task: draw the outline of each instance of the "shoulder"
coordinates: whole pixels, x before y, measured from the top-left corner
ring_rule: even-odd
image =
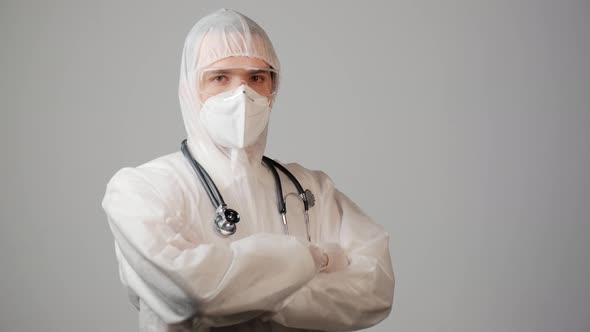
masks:
[[[107,194],[113,190],[138,191],[149,191],[160,196],[164,196],[178,191],[179,186],[182,182],[182,175],[186,172],[187,166],[180,152],[175,152],[151,160],[135,167],[126,167],[122,168],[115,173],[107,184]]]
[[[313,169],[308,168],[300,164],[295,162],[285,163],[279,160],[276,160],[291,172],[302,184],[306,183],[308,187],[313,187],[312,191],[315,191],[319,193],[323,193],[334,189],[335,185],[332,179],[328,174],[321,170]]]
[[[135,167],[125,167],[116,172],[108,182],[101,205],[108,218],[110,224],[115,227],[126,237],[142,241],[140,238],[145,235],[146,230],[143,225],[151,225],[172,222],[181,215],[186,205],[186,191],[181,188],[180,174],[183,170],[182,160],[175,152],[152,160]]]

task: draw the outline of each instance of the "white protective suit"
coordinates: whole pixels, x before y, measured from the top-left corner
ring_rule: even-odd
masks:
[[[313,245],[307,241],[303,216],[303,203],[294,195],[287,195],[289,235],[285,235],[277,205],[273,174],[260,162],[266,144],[267,128],[256,143],[244,149],[228,149],[215,144],[200,123],[197,71],[220,59],[231,56],[247,56],[262,59],[279,71],[280,66],[272,45],[264,31],[252,20],[234,11],[223,9],[203,18],[192,28],[185,41],[180,70],[179,97],[190,150],[212,177],[228,205],[242,215],[235,235],[222,237],[213,226],[215,211],[202,185],[188,162],[180,151],[156,159],[134,168],[126,167],[117,172],[108,184],[102,204],[115,239],[115,249],[121,282],[127,287],[132,301],[140,311],[140,331],[245,331],[354,330],[377,324],[389,314],[393,302],[394,279],[388,247],[388,233],[334,186],[330,178],[322,171],[312,171],[294,163],[285,165],[301,183],[315,194],[316,204],[310,210],[310,233]],[[327,254],[330,263],[320,271],[318,264],[317,247]],[[281,173],[284,195],[297,191],[289,179]]]

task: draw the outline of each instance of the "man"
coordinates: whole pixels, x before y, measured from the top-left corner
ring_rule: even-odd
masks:
[[[234,11],[222,9],[200,20],[187,35],[182,56],[179,89],[179,98],[188,138],[184,150],[158,158],[135,168],[124,168],[115,174],[107,186],[103,204],[114,238],[121,281],[128,288],[132,301],[140,311],[140,331],[208,331],[217,330],[240,331],[351,330],[365,328],[383,320],[390,313],[393,297],[394,279],[388,247],[388,233],[363,213],[350,199],[336,189],[330,178],[322,171],[312,171],[294,163],[275,167],[268,161],[263,162],[269,116],[280,81],[280,66],[272,45],[265,32],[252,20]],[[279,169],[283,166],[309,191],[299,195],[297,186]],[[229,221],[229,207],[239,213],[239,223]],[[286,197],[287,212],[276,209],[281,196]],[[215,203],[218,199],[215,187],[225,204]],[[282,182],[281,195],[277,195],[277,185]]]

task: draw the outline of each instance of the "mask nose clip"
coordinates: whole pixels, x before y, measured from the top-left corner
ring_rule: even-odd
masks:
[[[238,97],[242,94],[241,93],[246,95],[251,101],[254,101],[254,99],[253,99],[246,93],[246,89],[244,88],[242,88],[241,90],[236,93],[235,91],[233,95],[225,98],[222,100],[227,101]],[[244,83],[237,87],[244,87],[246,86],[245,83]]]
[[[250,88],[249,87],[245,81],[241,81],[241,85],[242,87],[243,85],[242,92],[250,101],[254,102],[255,100],[246,92],[246,88]]]

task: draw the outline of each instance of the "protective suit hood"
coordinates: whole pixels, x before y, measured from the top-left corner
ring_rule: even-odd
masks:
[[[261,161],[266,145],[268,125],[256,142],[250,146],[242,149],[232,149],[217,145],[210,137],[200,120],[199,115],[202,106],[199,97],[199,86],[198,71],[226,57],[237,56],[246,56],[261,59],[279,72],[280,65],[272,44],[265,32],[258,24],[241,13],[228,9],[221,9],[201,19],[195,24],[186,37],[182,54],[179,87],[179,99],[188,140],[189,149],[198,161],[204,166],[218,186],[225,187],[231,183],[233,179],[244,177],[255,177],[261,167]]]
[[[200,121],[201,109],[197,71],[228,56],[249,56],[261,59],[278,71],[279,64],[271,44],[263,30],[250,19],[234,11],[223,9],[203,18],[191,30],[185,42],[180,73],[179,98],[191,152],[210,174],[228,206],[240,213],[241,219],[237,232],[229,237],[221,236],[214,225],[215,211],[203,185],[198,179],[190,163],[179,150],[135,167],[125,167],[118,171],[108,183],[102,205],[115,240],[115,249],[121,282],[128,289],[130,298],[139,310],[140,332],[284,331],[351,331],[369,327],[383,320],[390,312],[393,300],[394,278],[388,246],[389,235],[383,226],[376,223],[342,192],[324,172],[310,170],[296,163],[283,164],[305,188],[314,193],[317,202],[309,211],[309,233],[312,242],[308,242],[304,205],[296,187],[282,174],[282,190],[288,208],[283,213],[278,210],[276,184],[271,172],[262,166],[261,159],[265,147],[267,128],[254,144],[245,149],[228,149],[216,145]],[[285,235],[283,226],[288,218],[289,233]],[[325,270],[319,269],[325,263]]]

